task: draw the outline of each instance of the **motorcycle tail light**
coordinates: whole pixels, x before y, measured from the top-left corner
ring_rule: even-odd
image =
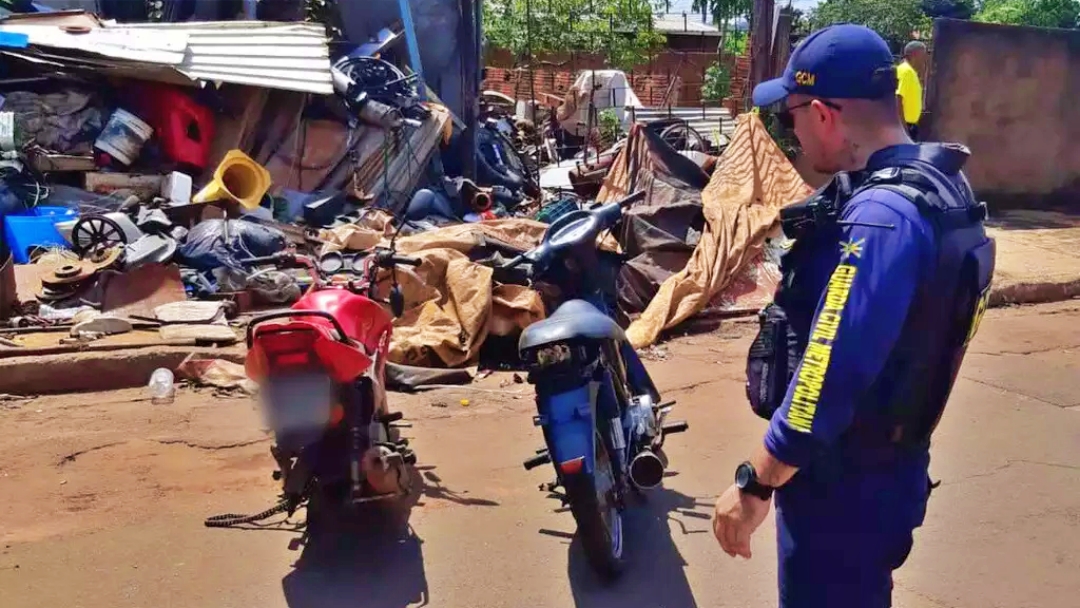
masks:
[[[251,352],[248,357],[248,374],[254,378],[262,378],[272,371],[287,368],[308,368],[317,366],[318,362],[315,353],[315,345],[320,337],[317,331],[310,329],[281,331],[266,331],[258,333]]]

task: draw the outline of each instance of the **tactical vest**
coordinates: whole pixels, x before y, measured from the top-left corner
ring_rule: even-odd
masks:
[[[782,403],[808,342],[813,316],[823,293],[800,278],[812,255],[840,242],[842,223],[839,218],[845,204],[857,193],[872,188],[883,188],[896,192],[915,205],[932,226],[937,258],[920,278],[900,335],[881,372],[866,394],[858,396],[859,407],[850,432],[892,444],[927,446],[951,392],[966,349],[987,307],[995,258],[995,242],[985,234],[986,206],[975,202],[973,193],[961,177],[959,186],[925,159],[897,159],[890,168],[839,174],[807,200],[780,211],[784,234],[796,242],[781,260],[782,280],[772,301],[759,315],[760,330],[750,348],[747,367],[747,394],[754,412],[769,420]]]

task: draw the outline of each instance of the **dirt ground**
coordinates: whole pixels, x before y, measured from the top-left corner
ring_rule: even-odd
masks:
[[[709,334],[678,338],[644,353],[665,398],[679,401],[673,417],[689,419],[691,431],[668,440],[672,466],[664,485],[629,516],[628,572],[615,586],[603,587],[590,574],[572,540],[573,518],[536,488],[553,476],[545,466],[526,473],[519,464],[542,442],[532,423],[531,387],[497,373],[467,388],[391,397],[413,425],[407,432],[419,457],[423,488],[405,531],[376,531],[374,525],[347,529],[333,546],[301,545],[296,527],[283,523],[259,531],[206,529],[201,520],[219,512],[257,512],[273,504],[276,490],[266,436],[251,400],[185,390],[172,405],[152,405],[139,390],[0,401],[0,604],[6,608],[43,607],[322,607],[391,608],[419,605],[458,607],[763,607],[775,605],[775,535],[770,522],[755,536],[753,561],[731,560],[719,550],[708,528],[714,497],[730,483],[734,467],[758,442],[764,426],[745,406],[743,359],[753,326],[734,321]],[[897,575],[896,605],[902,608],[1076,607],[1080,591],[1080,319],[1080,301],[989,311],[935,442],[932,474],[942,480],[909,562]]]

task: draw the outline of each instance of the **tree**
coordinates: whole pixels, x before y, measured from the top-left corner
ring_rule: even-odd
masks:
[[[710,15],[720,31],[720,39],[717,50],[718,54],[733,51],[738,55],[746,52],[746,42],[748,37],[745,33],[737,32],[729,39],[728,33],[730,28],[738,19],[742,18],[749,21],[752,14],[753,0],[693,0],[692,10],[703,15]]]
[[[489,0],[485,5],[483,13],[485,35],[490,45],[507,49],[519,57],[536,56],[540,54],[573,51],[604,54],[612,67],[628,69],[645,62],[650,52],[663,44],[665,37],[652,29],[654,0]]]
[[[1080,1],[1076,0],[984,0],[980,9],[973,19],[982,22],[1042,27],[1075,28],[1080,24]]]
[[[924,13],[921,4],[923,0],[826,0],[812,10],[809,19],[815,30],[830,24],[847,22],[863,24],[879,33],[895,51],[900,49],[918,33],[930,33],[931,19]]]
[[[947,18],[967,20],[971,18],[976,11],[976,5],[974,0],[922,0],[921,5],[922,10],[929,18]]]

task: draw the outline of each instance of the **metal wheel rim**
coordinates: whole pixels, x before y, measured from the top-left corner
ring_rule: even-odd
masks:
[[[72,244],[80,255],[100,245],[125,245],[126,241],[123,231],[117,223],[109,218],[102,216],[88,216],[80,219],[73,227],[71,235]]]
[[[613,498],[615,483],[609,455],[600,437],[596,437],[601,449],[597,455],[596,470],[596,491],[598,503],[601,507],[601,516],[609,532],[612,554],[617,559],[621,559],[623,550],[622,517]],[[599,483],[603,478],[603,484]]]
[[[704,151],[708,148],[704,140],[703,136],[687,124],[675,124],[666,128],[661,134],[661,138],[670,145],[680,151]],[[680,138],[686,144],[680,148],[676,147],[675,144]]]

